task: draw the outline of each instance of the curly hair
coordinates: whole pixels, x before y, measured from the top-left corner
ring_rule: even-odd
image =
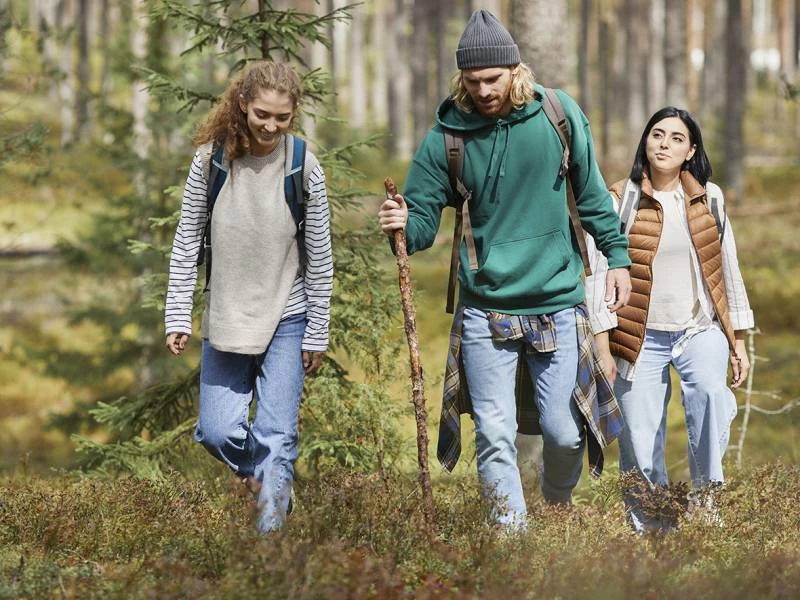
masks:
[[[519,109],[532,101],[534,97],[534,92],[535,76],[529,67],[524,63],[519,63],[516,74],[512,74],[512,79],[510,93],[511,103],[515,109]],[[470,112],[476,107],[463,82],[462,71],[458,71],[451,79],[450,92],[456,106],[461,110],[465,112]]]
[[[221,97],[219,102],[198,129],[193,138],[193,143],[198,146],[210,142],[224,144],[226,156],[231,160],[247,154],[250,150],[250,135],[247,123],[247,114],[240,109],[240,97],[249,105],[262,90],[273,90],[290,96],[295,112],[302,94],[302,85],[299,77],[292,67],[286,63],[282,63],[263,60],[252,63],[241,73],[231,81]]]

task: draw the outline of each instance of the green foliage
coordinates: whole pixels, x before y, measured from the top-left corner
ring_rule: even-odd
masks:
[[[796,465],[773,463],[751,470],[733,472],[717,500],[722,526],[679,516],[679,528],[664,536],[637,536],[631,532],[619,502],[608,506],[592,502],[571,509],[547,506],[537,494],[529,499],[531,525],[524,533],[504,534],[486,525],[487,507],[481,502],[476,481],[447,476],[434,484],[438,542],[432,546],[427,542],[418,505],[421,499],[415,480],[401,475],[354,474],[351,470],[331,468],[317,478],[296,483],[297,503],[285,530],[262,538],[242,524],[256,517],[251,499],[228,478],[209,478],[205,482],[189,481],[173,471],[161,481],[59,477],[49,480],[14,478],[0,485],[0,598],[39,598],[60,589],[65,597],[142,598],[218,597],[223,598],[413,598],[425,597],[512,598],[792,598],[800,592],[800,545],[796,536],[800,523],[796,502],[800,489],[800,471]]]
[[[300,12],[293,9],[276,10],[268,0],[264,9],[247,12],[242,2],[224,0],[192,5],[180,0],[155,0],[151,15],[181,29],[194,32],[191,45],[180,54],[184,57],[219,50],[218,57],[230,62],[230,74],[238,71],[250,61],[266,58],[277,60],[289,60],[306,67],[300,50],[307,44],[320,43],[328,47],[330,43],[325,32],[335,22],[349,20],[352,6],[341,7],[321,16]],[[147,70],[147,81],[150,91],[156,95],[181,101],[179,111],[191,111],[200,102],[214,103],[217,97],[214,92],[187,87],[184,83],[155,70]],[[301,74],[305,98],[313,103],[321,102],[328,93],[329,79],[320,69],[310,70]]]
[[[0,168],[13,161],[29,158],[36,155],[43,147],[47,133],[47,128],[41,123],[33,123],[25,128],[6,135],[0,136]]]

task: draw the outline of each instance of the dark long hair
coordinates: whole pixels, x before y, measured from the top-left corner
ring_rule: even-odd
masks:
[[[688,130],[690,143],[695,146],[695,151],[692,157],[682,165],[681,170],[688,170],[701,185],[705,186],[712,173],[712,168],[704,147],[700,127],[688,111],[671,106],[667,106],[657,111],[649,120],[644,130],[639,143],[629,177],[636,183],[640,185],[644,173],[650,176],[650,166],[647,156],[646,149],[647,139],[651,130],[655,124],[666,118],[677,117],[685,124]]]

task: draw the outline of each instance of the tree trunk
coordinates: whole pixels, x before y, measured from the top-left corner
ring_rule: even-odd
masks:
[[[701,20],[702,14],[702,0],[687,0],[685,28],[687,33],[685,40],[686,44],[685,50],[686,60],[686,88],[687,106],[693,114],[697,114],[699,109],[700,83],[700,75],[701,69],[697,67],[697,62],[694,50],[703,46],[702,33],[698,32],[697,22]]]
[[[624,84],[623,88],[627,98],[626,125],[626,137],[630,146],[635,146],[648,115],[647,99],[649,87],[648,57],[650,52],[649,35],[649,7],[646,0],[625,0],[621,17],[625,33],[625,70],[623,76]]]
[[[101,103],[108,103],[108,97],[111,92],[112,86],[112,82],[110,74],[111,70],[111,63],[110,40],[112,16],[110,0],[102,0],[100,11],[99,29],[100,45],[99,49],[102,57],[102,63],[100,79],[100,99]]]
[[[590,58],[589,46],[590,26],[592,18],[593,0],[581,0],[580,5],[578,51],[578,74],[579,96],[579,103],[586,115],[589,115],[591,111],[590,100],[591,102],[591,84],[589,76]]]
[[[86,141],[91,137],[91,125],[89,112],[91,95],[90,82],[89,34],[88,29],[90,18],[88,0],[78,0],[77,5],[76,26],[77,24],[78,58],[77,76],[76,115],[76,137],[79,142]]]
[[[431,52],[431,4],[426,0],[414,0],[412,15],[413,29],[411,47],[411,66],[412,84],[411,89],[412,103],[413,137],[415,146],[419,144],[426,134],[432,123],[432,116],[435,109],[432,105],[429,81]]]
[[[611,18],[605,15],[601,17],[598,39],[598,56],[600,64],[600,76],[603,83],[601,87],[601,114],[600,137],[600,151],[598,157],[602,172],[607,168],[610,148],[610,125],[612,117],[611,103],[613,99],[614,79],[613,62],[614,46],[612,42],[612,28]]]
[[[61,146],[66,146],[74,142],[75,116],[75,92],[72,85],[73,67],[72,32],[74,25],[74,19],[72,11],[72,2],[68,0],[60,0],[56,6],[55,29],[62,44],[59,60],[60,73],[59,74],[58,93],[60,105],[61,121],[61,136],[60,140]]]
[[[372,122],[379,127],[384,127],[388,122],[388,72],[386,39],[388,34],[387,21],[387,9],[386,5],[389,0],[374,0],[374,13],[372,17],[371,50],[373,59],[370,77],[371,97],[370,101],[371,107]],[[396,76],[393,71],[392,76]]]
[[[648,75],[646,105],[646,118],[665,105],[665,42],[666,0],[651,0],[649,4],[650,11],[649,16],[649,37],[648,41],[649,51],[647,55],[647,71]]]
[[[721,0],[706,0],[704,15],[704,62],[701,80],[701,95],[698,114],[701,122],[706,114],[718,114],[725,101],[726,45],[726,38],[725,31],[726,25],[727,1]]]
[[[409,95],[411,74],[409,66],[409,54],[410,40],[407,34],[408,14],[408,3],[404,0],[390,0],[385,41],[386,51],[384,69],[391,72],[392,76],[388,78],[388,97],[389,135],[387,139],[387,151],[391,157],[408,158],[413,150],[412,130],[409,125],[410,103]]]
[[[566,0],[510,0],[510,31],[520,50],[521,58],[535,73],[537,81],[548,87],[563,87],[567,80],[566,68],[567,4]]]
[[[743,124],[748,90],[747,77],[749,35],[744,26],[742,0],[729,0],[725,44],[726,55],[725,68],[725,103],[724,112],[725,116],[724,139],[723,143],[725,172],[729,204],[733,207],[741,202],[744,180],[743,174],[745,154],[744,131]]]
[[[665,104],[685,108],[687,104],[687,92],[688,60],[687,51],[688,27],[687,6],[685,0],[666,0],[666,7],[664,25],[664,56]]]
[[[481,9],[485,9],[502,21],[503,20],[502,15],[501,0],[470,0],[467,4],[471,7],[467,19],[471,16],[472,12]]]
[[[349,31],[350,59],[350,98],[348,115],[352,126],[362,131],[367,125],[367,96],[365,64],[364,54],[365,48],[365,18],[363,6],[357,6],[353,10]]]
[[[41,39],[43,71],[48,82],[48,101],[50,105],[57,105],[59,96],[58,85],[58,79],[55,75],[58,70],[57,32],[56,27],[56,3],[52,2],[47,2],[40,5],[40,10],[38,15],[39,29]]]
[[[331,74],[334,90],[336,94],[336,105],[341,109],[349,104],[349,87],[347,84],[347,74],[349,67],[347,59],[347,50],[348,24],[338,21],[333,24],[331,34]],[[330,0],[329,12],[343,7],[348,4],[347,0]]]
[[[781,60],[781,71],[791,82],[794,78],[797,62],[797,55],[795,47],[795,34],[794,30],[795,24],[795,0],[778,0],[778,4],[776,12],[777,20],[778,44]]]
[[[144,162],[147,157],[151,142],[151,135],[148,122],[149,104],[150,97],[143,80],[136,78],[132,81],[131,92],[131,109],[133,120],[133,151],[141,161],[134,176],[134,185],[138,194],[142,195],[146,194],[146,183]],[[134,63],[142,66],[146,61],[147,45],[147,31],[148,21],[147,0],[134,0],[131,28],[131,50]]]
[[[453,0],[440,0],[435,6],[436,26],[436,33],[435,38],[437,62],[436,93],[437,100],[441,101],[449,95],[449,82],[453,74],[455,67],[454,51],[448,46],[448,26],[454,7]]]

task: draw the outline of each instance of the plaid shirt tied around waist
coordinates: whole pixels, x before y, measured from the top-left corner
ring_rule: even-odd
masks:
[[[586,306],[582,304],[575,307],[579,359],[576,382],[571,398],[583,417],[591,475],[598,477],[603,472],[603,448],[618,438],[623,426],[623,420],[613,392],[613,386],[604,373],[594,350],[593,339]],[[460,415],[464,413],[472,415],[472,406],[461,356],[461,344],[464,306],[459,306],[455,313],[450,335],[450,344],[447,359],[437,452],[438,459],[448,471],[453,471],[461,452],[461,432]],[[497,341],[524,340],[526,353],[553,352],[557,347],[555,323],[551,315],[512,315],[489,312],[488,316],[493,339]],[[519,360],[516,375],[516,393],[518,432],[525,434],[541,434],[538,409],[534,397],[534,390],[526,360]]]

